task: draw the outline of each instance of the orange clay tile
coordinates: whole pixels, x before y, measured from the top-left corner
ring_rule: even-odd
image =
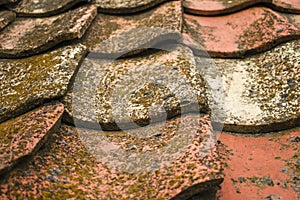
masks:
[[[228,165],[224,171],[225,175],[225,179],[218,194],[220,200],[224,200],[243,199],[248,200],[252,199],[259,200],[295,200],[300,198],[300,150],[299,146],[300,138],[300,128],[298,128],[282,132],[269,133],[265,135],[251,136],[232,135],[227,133],[222,133],[219,139],[227,146],[230,156],[227,165]]]
[[[98,54],[115,56],[117,57],[123,54],[138,53],[143,49],[148,48],[162,41],[170,39],[179,40],[182,27],[182,9],[180,1],[172,1],[163,4],[151,10],[141,13],[125,16],[98,14],[88,31],[86,35],[82,38],[81,42],[88,47],[89,52],[94,52]]]
[[[0,125],[0,174],[4,173],[11,169],[15,164],[21,161],[21,160],[37,151],[44,143],[48,137],[51,131],[55,130],[59,126],[61,117],[64,111],[64,106],[60,103],[53,103],[41,107],[27,113],[21,116],[2,123]]]
[[[248,54],[252,54],[264,51],[269,49],[280,43],[300,38],[299,15],[294,15],[277,13],[267,8],[255,7],[232,14],[224,16],[212,17],[195,16],[186,14],[184,15],[185,27],[184,43],[193,48],[196,54],[204,49],[213,57],[240,57]]]
[[[52,1],[46,0],[22,0],[15,4],[10,7],[9,8],[14,11],[19,15],[17,16],[48,16],[60,13],[65,11],[75,5],[81,2],[87,2],[87,0],[63,0],[65,1],[57,0],[50,0]]]
[[[95,6],[91,5],[92,6],[84,6],[68,12],[58,15],[52,17],[44,18],[18,18],[11,24],[5,28],[5,30],[0,32],[0,57],[8,57],[13,58],[33,55],[44,51],[62,42],[79,38],[81,38],[92,21],[97,14],[97,10]]]
[[[152,171],[144,171],[140,173],[130,173],[108,167],[99,162],[87,149],[77,131],[73,128],[64,126],[50,139],[48,144],[25,166],[16,169],[0,180],[0,199],[35,198],[68,199],[95,199],[100,200],[113,199],[128,200],[126,199],[149,200],[169,199],[176,200],[185,200],[196,194],[209,189],[214,188],[220,184],[223,178],[221,165],[222,159],[219,155],[219,150],[222,151],[223,147],[218,144],[216,149],[208,153],[206,157],[200,158],[198,154],[201,150],[199,143],[204,134],[206,134],[209,129],[207,116],[198,118],[202,126],[192,128],[195,119],[189,117],[183,118],[183,122],[186,123],[185,129],[193,128],[191,134],[196,134],[194,140],[184,154],[172,163],[167,166],[159,168],[154,167]],[[127,137],[121,132],[114,132],[110,134],[106,132],[112,140],[128,150],[127,144],[131,145],[138,142]],[[162,132],[161,136],[156,136],[143,145],[156,147],[157,143],[156,138],[160,141],[160,137],[169,136]],[[93,131],[86,131],[88,135],[93,135]],[[169,123],[177,122],[173,120]],[[167,142],[160,144],[165,145]],[[153,145],[151,141],[155,141]]]
[[[15,20],[16,14],[14,12],[10,11],[0,11],[0,31],[9,24],[13,21]]]
[[[184,0],[183,3],[186,12],[189,13],[199,15],[218,15],[225,14],[233,12],[236,12],[243,9],[254,5],[263,3],[263,4],[279,11],[286,12],[295,13],[299,14],[300,12],[300,1],[298,0]]]
[[[95,4],[97,5],[99,12],[101,12],[113,14],[124,14],[133,13],[145,10],[153,7],[165,1],[167,0],[164,0],[116,0],[95,0]]]

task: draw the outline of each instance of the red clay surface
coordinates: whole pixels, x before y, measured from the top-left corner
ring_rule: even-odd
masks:
[[[197,55],[197,50],[204,48],[212,57],[240,57],[246,54],[253,54],[266,51],[277,45],[277,44],[300,38],[300,25],[297,18],[296,15],[287,15],[275,12],[271,9],[260,7],[255,7],[235,13],[229,15],[213,17],[197,16],[186,14],[184,14],[184,19],[186,31],[188,39],[184,37],[184,43],[193,48],[193,49]]]
[[[230,159],[228,162],[228,166],[225,170],[225,179],[218,194],[220,200],[232,200],[241,199],[245,200],[256,199],[269,199],[267,197],[272,194],[277,195],[277,199],[292,200],[296,200],[300,197],[295,190],[299,191],[299,180],[297,184],[295,176],[299,178],[299,166],[295,168],[297,160],[299,160],[300,147],[299,142],[292,142],[294,136],[300,136],[300,128],[296,128],[296,129],[288,131],[269,134],[261,136],[246,136],[226,134],[221,134],[220,138],[221,142],[227,146],[230,151]],[[298,172],[292,169],[298,169]],[[298,188],[294,185],[298,184]],[[294,184],[292,180],[294,177]]]
[[[298,0],[234,0],[230,1],[220,0],[184,0],[183,4],[186,12],[199,15],[216,15],[225,14],[233,12],[236,12],[245,8],[248,7],[261,3],[263,3],[268,6],[279,11],[286,12],[296,13],[300,13],[300,1]]]

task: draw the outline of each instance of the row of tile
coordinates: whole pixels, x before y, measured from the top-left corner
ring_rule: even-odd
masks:
[[[128,16],[123,16],[100,14],[97,15],[97,8],[93,5],[81,7],[62,14],[46,18],[17,18],[14,22],[15,16],[14,12],[4,11],[3,12],[0,28],[9,25],[0,32],[0,57],[6,58],[13,57],[21,57],[28,56],[43,52],[63,42],[78,39],[88,47],[88,51],[103,55],[117,57],[121,55],[129,55],[133,53],[137,53],[158,43],[167,40],[172,40],[181,41],[182,23],[185,22],[183,38],[183,43],[191,47],[197,55],[201,55],[203,51],[207,52],[213,57],[240,57],[265,51],[281,43],[297,39],[300,39],[300,15],[278,13],[267,8],[257,7],[248,9],[228,16],[210,17],[195,16],[187,14],[182,17],[182,12],[181,2],[177,1],[172,1],[160,5],[154,9],[146,12]],[[67,27],[61,27],[60,24],[67,24]],[[12,24],[8,25],[12,20]]]
[[[1,139],[0,144],[0,175],[6,172],[29,156],[36,152],[38,153],[26,162],[26,166],[17,167],[0,180],[0,199],[21,198],[44,198],[48,197],[55,198],[89,198],[105,199],[109,197],[113,199],[128,199],[132,198],[147,199],[155,198],[172,199],[187,199],[205,190],[217,187],[223,180],[222,170],[224,162],[224,149],[220,144],[216,147],[209,146],[209,149],[200,148],[213,134],[209,121],[209,116],[188,115],[180,118],[173,119],[164,124],[157,124],[146,130],[152,135],[145,139],[133,137],[127,132],[101,132],[84,129],[77,129],[63,125],[61,128],[57,129],[60,123],[60,119],[64,110],[62,103],[50,103],[35,109],[23,115],[0,124]],[[108,165],[96,156],[101,156],[101,149],[104,138],[108,138],[123,149],[132,153],[138,153],[140,161],[136,164],[126,161],[125,167],[131,165],[135,171],[140,169],[139,173],[131,174],[117,165]],[[177,155],[178,148],[182,148],[182,137],[179,143],[174,142],[180,123],[184,123],[181,132],[186,136],[190,134],[191,141],[181,155]],[[176,154],[171,163],[157,163],[148,152],[154,151],[155,155],[161,158],[165,155],[170,155],[175,147]],[[143,161],[152,169],[146,172],[142,165]],[[134,130],[138,135],[145,132],[144,128]],[[38,150],[44,143],[48,139],[42,150]],[[117,157],[106,157],[111,160]]]
[[[216,0],[184,0],[183,5],[186,11],[193,14],[206,15],[217,15],[235,12],[240,10],[257,4],[264,3],[269,6],[280,11],[296,13],[300,13],[300,5],[299,1],[295,0],[290,0],[286,1],[280,0],[236,0],[232,1]],[[82,0],[52,1],[50,5],[49,2],[45,0],[33,1],[27,0],[23,0],[18,2],[15,0],[1,0],[0,5],[10,3],[8,7],[9,9],[14,11],[20,16],[48,16],[60,13],[79,3],[84,2],[88,2],[88,0]],[[134,0],[121,0],[123,1],[115,0],[96,0],[95,3],[97,6],[99,11],[102,12],[112,14],[123,14],[134,13],[146,10],[166,1],[167,0],[146,0],[142,1]]]
[[[180,113],[186,113],[198,111],[206,112],[213,107],[217,107],[226,103],[223,109],[216,113],[226,113],[224,121],[225,129],[229,131],[248,132],[257,132],[275,130],[291,127],[299,124],[299,81],[299,39],[282,45],[264,53],[243,59],[207,59],[198,57],[194,58],[190,48],[179,46],[140,57],[121,59],[115,62],[87,57],[81,65],[75,82],[73,91],[69,90],[73,77],[86,53],[86,48],[81,44],[63,47],[48,53],[21,59],[7,59],[0,62],[0,73],[1,103],[0,122],[4,121],[22,114],[48,100],[62,98],[67,109],[65,120],[70,123],[73,117],[77,120],[91,125],[100,123],[105,130],[118,130],[120,126],[125,127],[133,121],[142,125],[148,124],[151,118],[161,119],[174,117]],[[211,84],[213,78],[226,89],[220,95],[219,105],[209,107],[215,100],[206,97],[211,92],[215,92],[215,88],[207,90],[206,83]],[[116,97],[121,93],[127,102],[119,102]],[[220,76],[214,78],[211,74],[218,72]],[[156,105],[150,112],[149,107]],[[148,80],[146,85],[144,80]],[[90,112],[86,112],[87,108]]]
[[[245,8],[252,6],[259,5],[263,4],[269,6],[273,9],[275,9],[282,12],[287,12],[299,14],[300,12],[300,2],[297,0],[184,0],[183,3],[186,12],[193,14],[200,15],[219,15],[226,14],[239,11]]]

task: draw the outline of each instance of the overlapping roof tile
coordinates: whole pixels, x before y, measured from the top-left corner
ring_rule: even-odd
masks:
[[[9,24],[15,20],[16,14],[14,12],[8,11],[0,11],[0,31]]]
[[[25,169],[17,169],[8,175],[7,179],[1,181],[1,198],[9,198],[13,195],[22,196],[28,196],[36,198],[68,198],[113,199],[187,199],[200,192],[208,189],[216,187],[221,183],[223,178],[221,164],[223,160],[218,153],[223,148],[219,146],[203,157],[199,157],[199,146],[205,135],[210,129],[208,116],[199,117],[187,116],[186,117],[172,120],[165,126],[166,130],[162,132],[162,137],[170,137],[168,131],[177,126],[180,120],[185,124],[184,131],[195,136],[193,141],[190,145],[185,153],[178,157],[178,159],[172,163],[163,167],[153,168],[153,171],[132,174],[119,170],[108,168],[97,160],[90,153],[83,142],[82,134],[91,137],[95,141],[101,140],[101,134],[96,131],[86,130],[80,130],[85,132],[78,135],[79,130],[72,127],[64,126],[55,134],[43,151],[39,152],[33,159]],[[122,145],[125,133],[111,133],[107,132],[105,134],[126,149],[126,145]],[[166,145],[166,141],[162,139],[158,142],[157,146]],[[126,143],[135,143],[126,137]],[[157,125],[152,129],[156,130],[161,125]],[[157,147],[156,145],[148,143],[149,146]],[[17,183],[20,187],[11,187]],[[195,128],[194,124],[197,124],[201,123]],[[101,147],[96,144],[95,148]]]
[[[63,0],[65,1],[53,0],[49,1],[45,0],[34,0],[36,1],[30,0],[22,0],[17,3],[10,6],[9,8],[18,14],[18,16],[35,16],[33,17],[49,16],[63,12],[67,10],[77,4],[81,2],[86,2],[89,0]]]
[[[224,110],[226,118],[224,122],[224,130],[235,132],[245,132],[254,133],[267,132],[291,128],[300,125],[299,97],[300,93],[300,58],[300,41],[296,40],[282,45],[264,53],[242,59],[216,59],[210,60],[220,73],[224,79],[225,93],[225,98],[219,100],[224,102]],[[197,61],[200,65],[204,61]]]
[[[82,44],[63,47],[44,54],[22,59],[4,59],[0,60],[0,100],[0,122],[17,116],[29,110],[47,100],[58,98],[62,97],[67,91],[69,83],[75,72],[81,60],[85,55],[86,49]]]
[[[94,52],[98,54],[117,57],[126,54],[138,53],[145,49],[150,47],[162,41],[170,39],[179,40],[182,28],[182,9],[180,1],[171,1],[160,5],[152,10],[137,14],[126,16],[99,14],[98,15],[85,36],[82,38],[81,42],[88,47],[89,52]]]
[[[0,32],[0,57],[13,58],[33,55],[44,51],[49,49],[62,42],[79,38],[83,35],[96,15],[97,11],[95,6],[94,5],[90,6],[86,6],[58,15],[47,18],[17,18],[15,21]],[[64,26],[60,25],[64,24]]]
[[[126,58],[112,62],[101,59],[95,59],[87,58],[83,63],[78,73],[77,79],[74,86],[73,92],[68,94],[64,100],[68,113],[77,120],[91,125],[100,123],[103,128],[107,130],[119,130],[118,124],[128,128],[131,121],[143,125],[148,124],[150,119],[163,120],[173,117],[183,112],[207,111],[208,107],[205,88],[205,83],[198,72],[192,52],[186,47],[180,46],[173,47],[167,51],[160,51],[146,56],[126,59]],[[156,105],[156,107],[150,112],[150,107]],[[123,102],[118,98],[122,95]]]
[[[280,43],[300,38],[299,16],[279,13],[267,8],[259,7],[254,7],[229,15],[213,17],[193,16],[195,15],[184,14],[184,18],[187,38],[183,39],[185,43],[194,49],[197,55],[197,50],[205,50],[213,57],[239,57],[251,54],[259,53],[272,48]]]
[[[297,13],[298,15],[300,12],[300,2],[297,0],[183,0],[183,5],[186,11],[186,12],[198,15],[216,15],[227,14],[232,12],[236,12],[248,7],[263,3],[268,6],[274,9],[285,12]]]
[[[51,131],[55,130],[55,128],[59,127],[61,117],[64,111],[64,106],[60,103],[53,103],[38,108],[25,114],[18,117],[2,123],[0,123],[0,138],[1,136],[0,145],[0,175],[12,168],[15,164],[19,162],[27,156],[31,155],[39,149],[44,143],[49,135]]]

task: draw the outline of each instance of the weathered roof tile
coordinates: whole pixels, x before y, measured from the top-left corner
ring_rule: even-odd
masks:
[[[6,59],[0,60],[0,122],[19,115],[29,110],[47,100],[61,97],[66,93],[70,80],[73,76],[81,60],[85,56],[86,48],[82,45],[75,45],[61,48],[48,53],[27,58],[21,59]]]
[[[5,11],[0,11],[0,31],[9,24],[15,20],[16,14],[14,12],[10,11],[7,11],[3,10]]]
[[[211,60],[218,70],[224,79],[225,93],[225,98],[217,100],[225,102],[224,107],[220,112],[225,112],[226,118],[224,124],[224,131],[257,133],[258,132],[267,132],[281,130],[293,127],[300,125],[300,112],[299,108],[300,84],[300,40],[296,40],[282,45],[264,53],[243,59],[215,59]],[[198,63],[204,62],[200,60]]]
[[[150,120],[164,120],[165,117],[169,118],[185,112],[207,111],[208,107],[206,98],[205,83],[201,77],[195,63],[191,50],[186,47],[179,46],[168,51],[160,51],[146,56],[126,59],[121,59],[114,62],[110,62],[106,60],[86,58],[78,73],[74,86],[73,92],[68,94],[64,99],[69,114],[79,121],[83,123],[98,125],[99,122],[105,130],[118,130],[120,125],[123,128],[132,128],[132,121],[141,125],[148,124]],[[74,101],[70,102],[71,98]]]
[[[140,11],[147,10],[145,9],[151,8],[167,0],[96,0],[96,5],[98,6],[98,10],[101,12],[103,12],[113,14],[123,14],[134,13]]]
[[[240,57],[249,54],[258,53],[269,49],[280,43],[299,38],[300,40],[300,28],[297,15],[292,15],[277,13],[267,8],[259,7],[254,7],[240,12],[228,15],[215,17],[210,17],[196,16],[185,14],[184,18],[186,26],[186,31],[191,40],[187,44],[194,48],[197,54],[197,48],[206,50],[212,57]]]
[[[300,12],[300,1],[298,0],[230,0],[184,0],[183,3],[186,12],[194,14],[205,15],[218,15],[225,14],[233,12],[236,12],[243,9],[257,4],[264,3],[274,9],[285,12],[297,13],[298,15]]]
[[[189,146],[172,163],[147,171],[132,173],[116,169],[103,163],[87,150],[86,139],[93,139],[96,149],[101,147],[98,142],[101,138],[102,133],[95,131],[86,130],[63,126],[60,130],[46,146],[44,151],[39,152],[27,166],[23,169],[17,169],[11,172],[5,180],[1,180],[0,198],[8,198],[12,196],[28,196],[37,198],[41,197],[45,198],[49,197],[57,199],[64,198],[115,199],[141,199],[145,200],[152,199],[186,199],[198,193],[218,186],[223,181],[222,167],[223,157],[218,153],[222,151],[220,146],[211,146],[212,150],[208,150],[206,156],[201,157],[201,145],[204,140],[206,134],[210,133],[209,116],[200,117],[186,116],[179,119],[174,119],[168,122],[165,126],[157,125],[153,128],[154,132],[161,128],[161,140],[158,136],[154,136],[148,140],[154,142],[153,146],[150,141],[148,145],[160,149],[168,145],[169,141],[164,141],[164,137],[174,139],[172,128],[177,127],[180,122],[185,124],[184,131],[194,136]],[[131,140],[129,135],[122,132],[118,133],[114,132],[113,133],[105,132],[104,134],[122,147],[126,151],[130,151],[124,142],[130,144],[136,142]],[[18,182],[18,187],[12,186]]]
[[[55,16],[47,18],[17,18],[15,21],[0,32],[0,57],[4,58],[13,57],[13,58],[33,55],[42,52],[64,41],[76,39],[81,38],[92,21],[97,13],[96,7],[93,5],[89,6],[84,6],[74,10]]]
[[[180,0],[165,3],[154,9],[146,12],[127,16],[123,16],[100,14],[95,19],[87,33],[82,39],[82,43],[87,46],[90,52],[95,52],[99,54],[108,54],[116,57],[123,54],[135,52],[133,53],[139,53],[143,48],[148,48],[159,42],[169,39],[179,40],[182,27],[182,9]]]
[[[50,0],[52,1],[46,0],[22,0],[15,4],[10,7],[9,8],[16,12],[19,16],[35,16],[33,17],[42,16],[49,16],[63,12],[75,5],[81,2],[86,2],[89,0],[63,0],[65,1],[57,0]]]
[[[41,107],[27,113],[19,117],[10,120],[0,124],[0,175],[7,171],[11,169],[14,165],[27,156],[31,155],[39,149],[43,145],[51,131],[55,131],[55,128],[58,128],[60,123],[60,119],[64,111],[64,106],[60,103],[53,103]]]

